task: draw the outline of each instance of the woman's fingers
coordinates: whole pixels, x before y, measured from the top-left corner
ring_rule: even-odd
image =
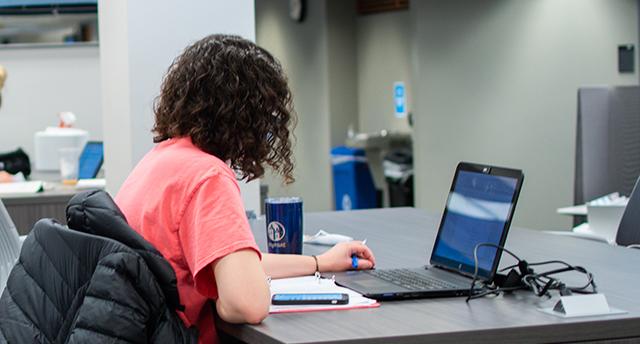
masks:
[[[365,269],[372,269],[375,265],[375,258],[372,251],[367,246],[362,244],[362,242],[354,242],[356,241],[350,243],[350,255],[356,255],[357,259],[357,267],[352,266],[352,268],[360,270]]]
[[[356,254],[359,258],[363,258],[369,260],[375,265],[375,257],[373,253],[370,248],[360,242],[353,242],[351,250],[352,254]]]
[[[374,263],[371,261],[367,259],[359,258],[357,264],[357,270],[364,270],[371,269],[374,267]]]
[[[360,270],[373,268],[375,265],[375,258],[373,253],[370,248],[358,241],[353,241],[349,242],[343,242],[336,245],[324,253],[318,256],[320,269],[323,271],[342,271],[356,269]]]

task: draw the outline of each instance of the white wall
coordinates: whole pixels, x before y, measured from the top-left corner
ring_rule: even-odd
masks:
[[[303,197],[305,210],[312,211],[328,210],[332,208],[331,193],[331,179],[329,159],[330,144],[328,82],[327,28],[326,5],[325,1],[308,1],[306,20],[300,24],[288,18],[288,0],[258,0],[256,4],[256,25],[257,43],[267,49],[281,62],[288,77],[294,100],[294,105],[298,115],[298,124],[294,132],[296,137],[294,150],[296,167],[294,173],[296,182],[288,186],[283,186],[280,177],[269,174],[263,179],[269,186],[269,196],[295,195]]]
[[[210,34],[217,33],[237,34],[251,40],[255,40],[255,21],[253,0],[224,1],[220,0],[194,0],[187,2],[175,0],[149,0],[143,1],[99,0],[99,13],[104,111],[105,161],[105,171],[108,189],[113,193],[117,191],[133,167],[153,146],[151,129],[154,121],[153,110],[153,101],[159,93],[162,78],[174,58],[179,55],[186,46]],[[242,187],[245,206],[258,204],[259,186],[257,180],[248,187]]]
[[[254,40],[255,31],[253,2],[249,0],[228,2],[201,0],[185,3],[177,0],[143,1],[112,0],[99,2],[99,12],[101,39],[101,54],[104,65],[102,71],[105,102],[104,117],[106,144],[106,171],[110,189],[117,190],[137,161],[153,146],[151,130],[154,121],[152,105],[155,98],[159,93],[161,80],[172,61],[189,44],[209,34],[216,33],[233,33]],[[123,153],[130,156],[122,157]]]
[[[599,84],[621,85],[638,84],[638,74],[618,74],[617,69],[617,44],[638,42],[638,2],[634,0],[610,1],[606,0],[470,1],[429,1],[412,1],[412,20],[416,28],[413,33],[415,77],[414,81],[416,186],[418,206],[434,211],[442,210],[456,162],[466,160],[523,168],[526,176],[514,224],[544,229],[569,228],[571,219],[554,214],[557,207],[572,204],[573,186],[577,90],[580,86]]]
[[[411,132],[407,118],[396,118],[394,112],[393,83],[397,81],[404,81],[407,90],[408,104],[408,110],[412,111],[411,44],[411,19],[409,11],[395,11],[361,16],[357,18],[357,71],[359,126],[361,132],[376,132],[384,129],[402,132]]]
[[[49,126],[58,125],[57,113],[61,111],[73,111],[78,117],[77,127],[89,130],[92,139],[102,140],[100,88],[99,52],[97,46],[72,47],[16,48],[0,48],[0,64],[7,68],[8,78],[2,93],[3,101],[0,111],[0,152],[12,150],[22,146],[33,159],[33,133]]]

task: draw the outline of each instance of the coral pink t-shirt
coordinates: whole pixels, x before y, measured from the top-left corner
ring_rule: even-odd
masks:
[[[185,311],[179,315],[187,326],[196,325],[200,333],[199,343],[214,343],[218,342],[213,319],[213,304],[208,300],[218,298],[214,274],[210,266],[214,261],[238,250],[249,248],[260,254],[249,226],[234,173],[224,162],[194,146],[190,138],[175,138],[158,143],[136,166],[120,189],[115,201],[126,217],[129,224],[160,251],[176,272],[181,303],[185,306]]]

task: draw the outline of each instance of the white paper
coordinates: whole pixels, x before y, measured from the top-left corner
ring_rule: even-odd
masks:
[[[42,190],[43,186],[43,181],[26,181],[24,182],[0,183],[0,195],[25,194],[34,194]]]
[[[97,178],[95,179],[79,179],[75,187],[77,189],[91,189],[95,188],[100,189],[105,189],[106,185],[106,180],[103,178]]]
[[[567,207],[558,208],[557,211],[558,214],[567,215],[580,215],[585,216],[587,215],[587,211],[586,204],[582,204],[582,205],[571,206]]]
[[[303,240],[304,244],[314,244],[319,245],[332,246],[338,243],[351,241],[354,239],[345,235],[329,233],[323,230],[319,230],[316,234],[312,235],[304,235]]]

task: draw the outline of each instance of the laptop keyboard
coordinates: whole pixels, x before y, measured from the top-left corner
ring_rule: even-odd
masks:
[[[369,270],[368,273],[381,279],[403,287],[412,290],[448,289],[458,289],[459,287],[451,283],[429,276],[424,275],[408,269],[388,269],[386,270]]]

